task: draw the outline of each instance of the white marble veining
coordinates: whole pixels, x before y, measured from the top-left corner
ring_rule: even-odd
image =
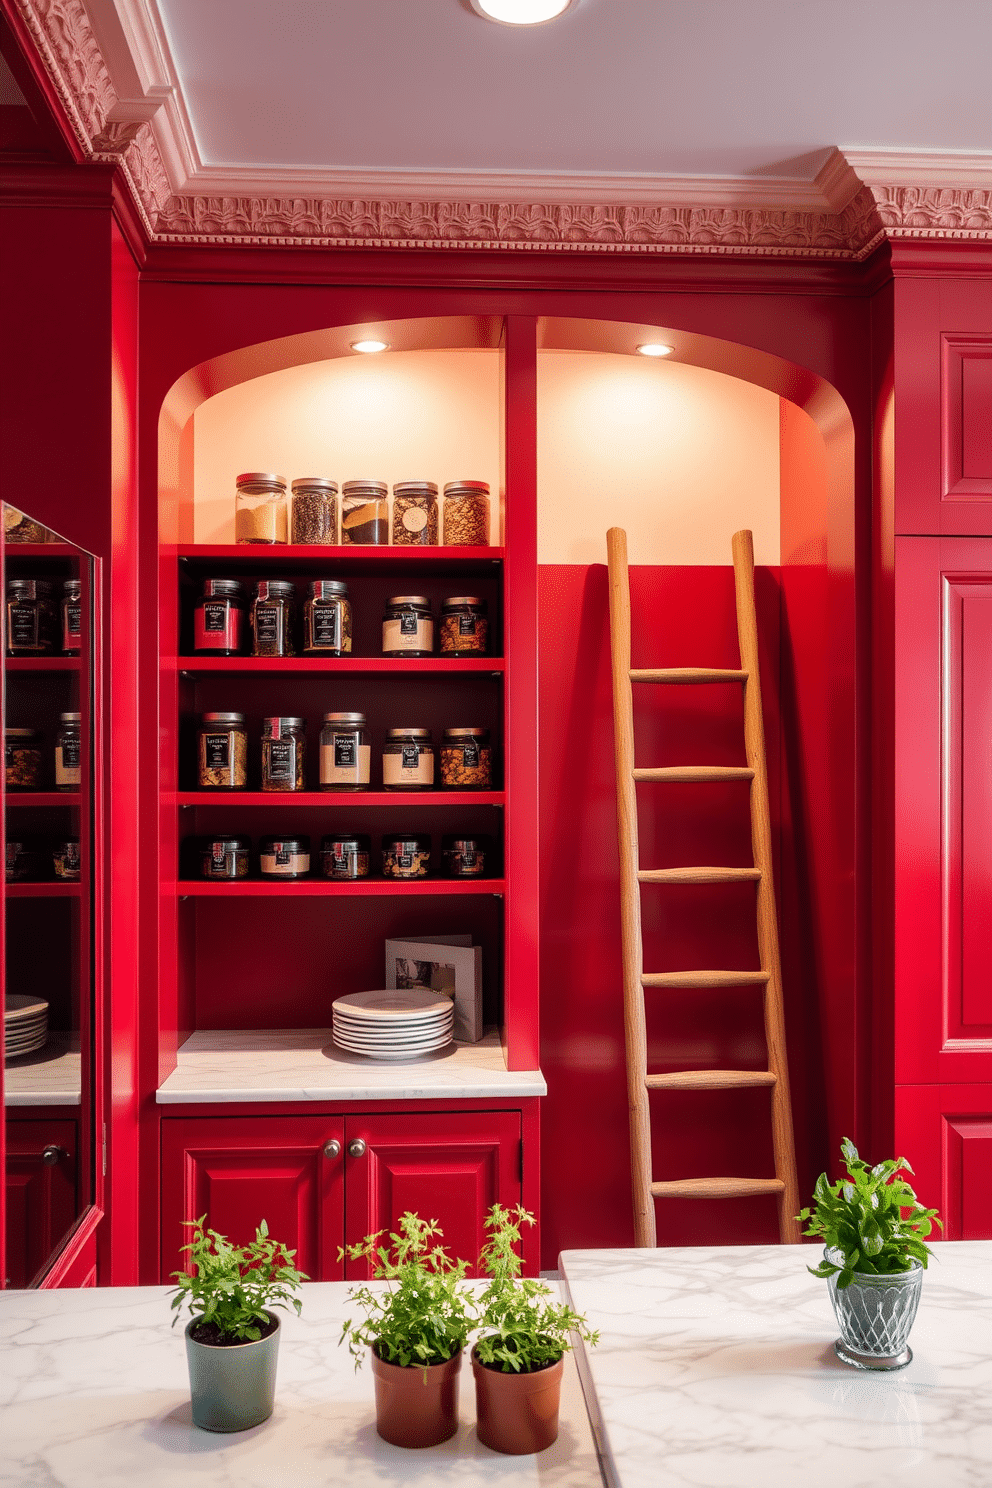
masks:
[[[491,1029],[478,1044],[454,1044],[434,1054],[404,1062],[377,1063],[334,1047],[330,1028],[256,1031],[208,1030],[195,1032],[178,1050],[178,1065],[158,1090],[156,1100],[163,1104],[226,1102],[435,1099],[451,1096],[466,1098],[545,1096],[547,1089],[541,1070],[507,1072],[497,1031]]]
[[[345,1283],[307,1284],[302,1318],[283,1315],[275,1412],[271,1420],[245,1433],[218,1436],[192,1426],[182,1325],[171,1330],[166,1288],[91,1289],[63,1292],[0,1292],[0,1488],[291,1488],[400,1488],[493,1488],[603,1488],[596,1453],[574,1365],[565,1371],[559,1441],[539,1455],[505,1457],[479,1444],[474,1428],[474,1395],[470,1367],[462,1368],[459,1430],[454,1439],[436,1448],[411,1451],[389,1446],[375,1432],[372,1375],[367,1363],[357,1373],[347,1349],[337,1345],[342,1319],[352,1315]]]
[[[78,1036],[53,1031],[42,1049],[7,1063],[4,1069],[4,1105],[11,1107],[54,1106],[79,1106],[81,1098],[81,1059]]]
[[[832,1352],[837,1330],[825,1282],[807,1274],[820,1255],[813,1246],[716,1247],[564,1252],[560,1261],[572,1303],[603,1334],[598,1348],[580,1351],[579,1366],[609,1481],[622,1488],[893,1488],[987,1488],[992,1481],[992,1242],[940,1243],[924,1277],[921,1307],[910,1337],[914,1361],[899,1373],[866,1373],[843,1365]]]

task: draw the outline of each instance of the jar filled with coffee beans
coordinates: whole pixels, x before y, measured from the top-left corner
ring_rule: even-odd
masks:
[[[263,472],[249,472],[236,476],[235,540],[239,544],[272,545],[285,545],[288,540],[288,519],[285,478],[279,475]]]
[[[486,859],[490,854],[488,838],[479,836],[475,837],[461,837],[453,835],[445,835],[442,840],[442,871],[444,876],[454,878],[477,878],[486,876]]]
[[[300,792],[306,789],[305,768],[306,746],[304,718],[296,716],[263,718],[261,765],[261,787],[264,792]]]
[[[310,583],[309,596],[304,604],[304,654],[311,656],[342,656],[352,653],[352,610],[346,583],[336,580],[315,580]]]
[[[291,880],[301,879],[310,873],[310,839],[308,835],[296,835],[287,837],[265,836],[260,839],[259,868],[261,877],[268,879]]]
[[[321,844],[321,870],[324,878],[337,881],[369,878],[371,849],[370,836],[359,834],[324,835]]]
[[[486,482],[470,480],[448,482],[444,488],[443,545],[471,546],[488,545],[490,521],[489,508],[489,486]]]
[[[229,837],[209,836],[201,839],[199,846],[200,872],[202,878],[208,880],[232,881],[247,878],[249,873],[251,844],[250,838],[239,836]]]
[[[243,587],[237,580],[224,578],[204,579],[202,594],[195,608],[193,617],[194,653],[198,655],[229,657],[239,655],[243,647],[245,627],[245,600]]]
[[[388,545],[389,528],[388,513],[388,484],[384,481],[368,479],[358,479],[344,482],[341,491],[342,504],[341,541],[343,545]]]
[[[387,835],[382,838],[382,867],[384,877],[392,879],[411,879],[427,877],[429,871],[431,840],[429,835],[406,834],[401,836]]]
[[[382,624],[382,650],[384,656],[429,657],[433,653],[434,624],[430,599],[425,595],[401,595],[387,599]]]
[[[203,790],[245,790],[247,786],[247,770],[248,748],[245,716],[238,712],[206,712],[200,715],[198,731],[198,785]]]
[[[54,842],[52,848],[52,864],[56,881],[77,882],[81,877],[80,841],[78,837],[71,837]]]
[[[475,727],[454,727],[445,729],[440,751],[441,785],[446,788],[459,790],[492,789],[492,754],[489,729]]]
[[[330,546],[337,543],[338,512],[337,483],[323,477],[306,477],[293,480],[291,488],[291,540],[293,544]]]
[[[459,656],[476,656],[485,654],[488,649],[489,625],[486,600],[477,596],[458,596],[444,599],[441,604],[440,643],[441,654]]]
[[[438,488],[435,483],[423,480],[401,482],[393,486],[392,541],[394,545],[436,545],[438,541]]]
[[[42,760],[41,735],[39,731],[27,728],[7,728],[4,732],[5,762],[5,788],[9,791],[40,791],[42,787]]]
[[[63,653],[68,656],[79,656],[81,649],[82,617],[81,590],[81,581],[77,579],[69,579],[64,582],[62,599],[60,607],[61,631],[61,646]]]
[[[7,585],[6,610],[6,653],[12,657],[34,657],[51,655],[55,649],[57,624],[52,595],[53,586],[49,581],[29,579],[10,579]]]
[[[386,790],[430,790],[434,783],[434,752],[431,731],[423,728],[396,728],[387,730],[382,759],[383,785]]]
[[[358,791],[367,789],[370,782],[370,749],[365,715],[355,712],[325,713],[320,738],[320,789],[328,791]]]
[[[295,588],[292,582],[283,580],[258,581],[251,611],[251,626],[253,641],[252,654],[257,657],[274,658],[292,657],[296,654],[294,643],[295,611]]]
[[[79,712],[63,712],[60,716],[60,727],[55,746],[54,759],[55,787],[59,791],[79,791],[81,779],[81,716]]]

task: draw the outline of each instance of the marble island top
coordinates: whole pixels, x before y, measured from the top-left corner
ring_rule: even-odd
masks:
[[[307,1102],[315,1101],[528,1097],[546,1095],[547,1087],[540,1070],[507,1071],[497,1031],[492,1029],[478,1044],[454,1044],[435,1054],[405,1062],[376,1062],[334,1047],[330,1028],[281,1030],[205,1030],[195,1032],[179,1049],[177,1067],[160,1086],[155,1099],[161,1104],[220,1103],[276,1101]]]

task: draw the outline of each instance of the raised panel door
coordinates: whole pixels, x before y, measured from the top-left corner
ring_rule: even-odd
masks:
[[[942,1238],[956,1240],[992,1239],[992,1184],[988,1181],[992,1168],[992,1084],[903,1087],[896,1091],[896,1143],[898,1151],[912,1153],[916,1191],[925,1204],[938,1207],[945,1226]]]
[[[6,1131],[6,1285],[15,1289],[29,1286],[76,1218],[77,1170],[77,1122],[8,1119]]]

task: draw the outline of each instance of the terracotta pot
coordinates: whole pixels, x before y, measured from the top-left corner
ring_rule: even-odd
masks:
[[[552,1444],[558,1437],[560,1396],[564,1359],[532,1373],[506,1373],[482,1365],[473,1349],[472,1362],[476,1391],[477,1433],[481,1442],[492,1449],[507,1454],[524,1454],[540,1452]]]
[[[458,1424],[458,1386],[462,1360],[461,1350],[448,1361],[432,1366],[399,1366],[381,1360],[372,1347],[371,1358],[374,1377],[378,1434],[389,1443],[403,1447],[416,1448],[433,1446],[445,1441],[455,1434]]]
[[[190,1335],[200,1320],[193,1317],[185,1331],[187,1356],[191,1388],[193,1423],[202,1429],[218,1432],[242,1431],[257,1425],[271,1416],[273,1409],[280,1330],[278,1316],[266,1310],[265,1316],[277,1326],[263,1339],[221,1347],[198,1342]]]

